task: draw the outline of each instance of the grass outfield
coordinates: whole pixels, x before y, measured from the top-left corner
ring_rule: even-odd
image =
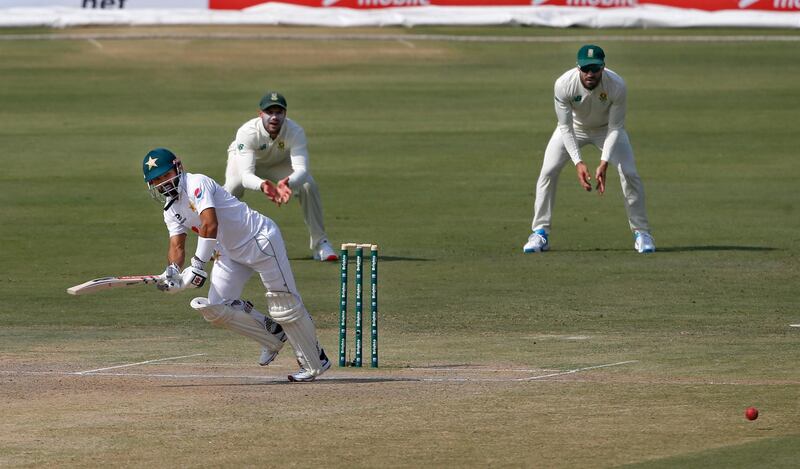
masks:
[[[795,42],[646,42],[626,40],[631,34],[678,35],[687,31],[560,31],[523,28],[325,30],[332,33],[582,36],[554,43],[333,40],[173,40],[9,41],[0,42],[1,239],[6,247],[0,272],[0,466],[537,467],[794,467],[800,440],[800,335],[798,306],[800,222],[796,189],[798,73]],[[150,147],[167,146],[180,155],[189,170],[223,180],[227,147],[240,124],[255,115],[258,100],[265,89],[282,89],[289,102],[289,113],[309,134],[312,172],[320,186],[331,241],[372,241],[380,244],[381,369],[333,369],[315,384],[287,385],[285,375],[296,367],[287,348],[269,368],[257,367],[258,347],[244,338],[210,327],[187,306],[192,294],[166,296],[150,288],[117,290],[86,297],[68,297],[65,288],[97,276],[162,272],[168,235],[141,178],[141,160]],[[562,175],[551,238],[552,251],[540,256],[520,254],[529,231],[534,188],[545,146],[554,126],[552,81],[570,65],[585,36],[620,36],[602,41],[609,65],[629,83],[628,125],[659,252],[646,256],[634,253],[616,174],[611,173],[606,196],[581,192],[569,167]],[[311,262],[299,206],[276,208],[252,191],[244,199],[281,225],[300,290],[331,358],[336,352],[338,265]],[[314,29],[241,28],[236,32],[313,33]],[[263,290],[252,280],[244,292],[263,307]],[[699,35],[765,34],[761,31],[690,31]],[[760,419],[749,423],[742,416],[747,406],[760,408]],[[222,28],[176,28],[178,32],[226,31]],[[128,28],[66,32],[132,33]],[[593,170],[600,155],[592,149],[585,156]]]

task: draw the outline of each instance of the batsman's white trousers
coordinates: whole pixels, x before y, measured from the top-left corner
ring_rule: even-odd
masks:
[[[219,304],[225,301],[240,299],[245,285],[254,272],[259,274],[262,282],[267,291],[293,293],[299,297],[280,230],[274,221],[265,217],[265,225],[259,233],[241,246],[232,250],[222,249],[218,258],[215,262],[211,274],[211,284],[208,297],[210,304]]]
[[[636,168],[633,152],[627,133],[624,129],[620,129],[618,138],[610,152],[609,165],[617,168],[619,175],[629,223],[631,230],[650,231],[645,205],[644,187]],[[541,171],[537,184],[532,230],[544,229],[548,234],[550,230],[558,178],[565,164],[571,160],[563,142],[561,131],[556,128],[546,148]],[[586,131],[576,128],[575,133],[579,148],[591,143],[602,151],[607,133],[605,128],[594,131]],[[593,168],[590,172],[594,178]]]
[[[299,199],[303,213],[304,220],[310,235],[310,248],[314,249],[320,241],[327,238],[324,226],[322,204],[318,186],[309,172],[306,182],[292,193]],[[224,188],[237,198],[242,199],[245,189],[242,183],[242,177],[235,158],[235,151],[230,151],[228,155]],[[293,169],[289,160],[274,166],[266,167],[256,166],[255,174],[261,178],[276,182],[292,174]]]

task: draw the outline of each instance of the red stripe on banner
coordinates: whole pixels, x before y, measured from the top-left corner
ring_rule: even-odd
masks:
[[[471,0],[209,0],[209,8],[220,10],[238,10],[269,3],[281,3],[320,8],[335,7],[362,9],[432,6],[472,6],[476,7],[539,6],[617,8],[655,5],[711,11],[728,10],[761,10],[784,11],[800,11],[800,0],[634,0]]]

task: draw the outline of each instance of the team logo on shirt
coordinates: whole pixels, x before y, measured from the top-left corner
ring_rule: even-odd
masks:
[[[279,143],[278,141],[278,145],[279,149],[283,150],[285,147],[285,143],[284,141],[280,141]]]
[[[202,188],[196,188],[194,192],[194,196],[196,199],[200,199],[202,198],[204,193],[203,192]]]
[[[582,101],[582,95],[578,95],[573,98],[574,101],[578,103]]]
[[[244,146],[244,144],[239,144],[237,147],[239,151],[243,150]]]
[[[259,150],[263,150],[262,151],[266,149],[267,148],[267,144],[262,144],[259,148]]]
[[[599,96],[599,100],[603,102],[605,102],[608,98],[607,94],[604,92],[602,92]]]

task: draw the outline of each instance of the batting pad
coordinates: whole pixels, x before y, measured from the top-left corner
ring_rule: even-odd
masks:
[[[190,302],[191,307],[200,312],[206,321],[215,326],[229,329],[236,333],[252,339],[272,351],[279,351],[284,343],[266,330],[264,325],[251,316],[248,312],[253,306],[240,300],[228,301],[224,303],[211,305],[206,297],[197,297]]]
[[[270,316],[281,325],[302,367],[312,372],[316,375],[322,373],[322,365],[320,359],[320,351],[313,321],[300,299],[294,294],[282,292],[266,292]]]

